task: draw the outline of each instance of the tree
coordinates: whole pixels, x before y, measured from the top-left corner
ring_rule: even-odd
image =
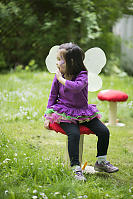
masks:
[[[114,49],[110,40],[116,43],[115,39],[111,33],[112,27],[116,20],[121,17],[123,12],[131,5],[131,0],[119,0],[121,1],[114,0],[110,1],[106,0],[101,1],[97,0],[51,0],[34,0],[30,1],[22,0],[0,0],[0,43],[1,41],[0,50],[0,69],[5,68],[9,69],[15,67],[15,65],[20,64],[25,67],[29,62],[29,61],[34,59],[38,66],[43,69],[45,65],[44,62],[45,58],[48,53],[49,49],[54,45],[60,44],[66,42],[72,41],[78,44],[85,50],[90,47],[97,45],[107,51],[108,56]]]

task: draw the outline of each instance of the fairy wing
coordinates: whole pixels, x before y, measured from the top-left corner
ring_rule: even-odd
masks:
[[[92,92],[99,90],[102,86],[102,79],[97,75],[99,74],[106,63],[106,58],[105,54],[101,48],[95,47],[90,49],[85,52],[85,56],[84,63],[88,71],[88,90]],[[59,46],[57,45],[51,48],[48,55],[45,60],[47,68],[50,73],[56,73],[56,59],[57,53],[59,49]]]
[[[53,46],[50,50],[48,56],[47,56],[45,61],[47,68],[50,73],[56,73],[57,67],[56,67],[57,53],[59,49],[59,45],[55,45],[57,46]]]
[[[106,63],[106,58],[105,54],[103,50],[97,47],[89,49],[85,52],[84,66],[85,65],[88,71],[88,90],[92,92],[99,90],[102,86],[102,79],[97,75],[99,74]]]

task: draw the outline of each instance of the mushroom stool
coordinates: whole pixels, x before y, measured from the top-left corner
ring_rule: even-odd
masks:
[[[81,164],[82,162],[83,146],[84,138],[84,134],[90,135],[88,134],[94,134],[90,129],[82,125],[79,126],[80,130],[80,136],[79,151],[79,160]],[[65,135],[66,135],[65,131],[63,130],[59,124],[54,122],[55,123],[50,123],[49,125],[49,129],[52,130],[56,131],[57,133],[59,132]],[[69,158],[68,153],[68,140],[67,138],[66,145],[66,158],[65,156],[66,162],[68,162],[68,156]]]
[[[127,100],[128,99],[128,95],[125,93],[118,90],[103,90],[99,92],[98,95],[98,99],[104,101],[109,101],[109,123],[106,124],[109,125],[114,125],[119,126],[123,126],[126,124],[121,123],[117,123],[116,121],[117,117],[116,119],[117,113],[117,102],[122,102]]]

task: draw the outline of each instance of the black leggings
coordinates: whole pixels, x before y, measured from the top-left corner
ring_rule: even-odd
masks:
[[[80,165],[79,158],[79,147],[80,133],[79,126],[78,122],[77,124],[61,122],[60,125],[64,131],[65,131],[68,136],[68,151],[70,159],[71,166],[78,165]],[[97,136],[98,136],[97,149],[97,157],[100,156],[106,155],[107,153],[109,142],[109,131],[107,127],[97,118],[95,118],[91,120],[92,121],[82,123],[82,125],[86,126],[87,127]]]

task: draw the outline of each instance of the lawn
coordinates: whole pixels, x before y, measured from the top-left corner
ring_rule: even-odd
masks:
[[[106,77],[102,75],[103,83],[102,89],[117,89],[126,92],[129,96],[128,101],[124,102],[118,103],[118,111],[117,116],[120,122],[127,124],[123,127],[109,127],[111,135],[110,140],[110,144],[108,152],[108,160],[113,164],[119,167],[119,172],[112,174],[102,173],[86,174],[87,182],[85,183],[76,181],[73,177],[71,169],[66,166],[64,160],[66,136],[44,129],[43,124],[44,120],[43,116],[45,111],[52,81],[54,75],[44,72],[23,72],[19,73],[0,74],[0,78],[0,112],[0,169],[0,199],[28,199],[32,198],[49,199],[63,199],[61,198],[72,199],[84,198],[93,199],[128,199],[133,198],[133,78],[127,76],[125,77],[120,77],[116,76]],[[83,160],[83,164],[87,161],[89,165],[93,166],[96,160],[96,145],[97,139],[95,135],[85,136]],[[89,102],[96,104],[102,115],[102,121],[105,122],[108,120],[108,102],[102,102],[97,99],[97,92],[89,93]]]

